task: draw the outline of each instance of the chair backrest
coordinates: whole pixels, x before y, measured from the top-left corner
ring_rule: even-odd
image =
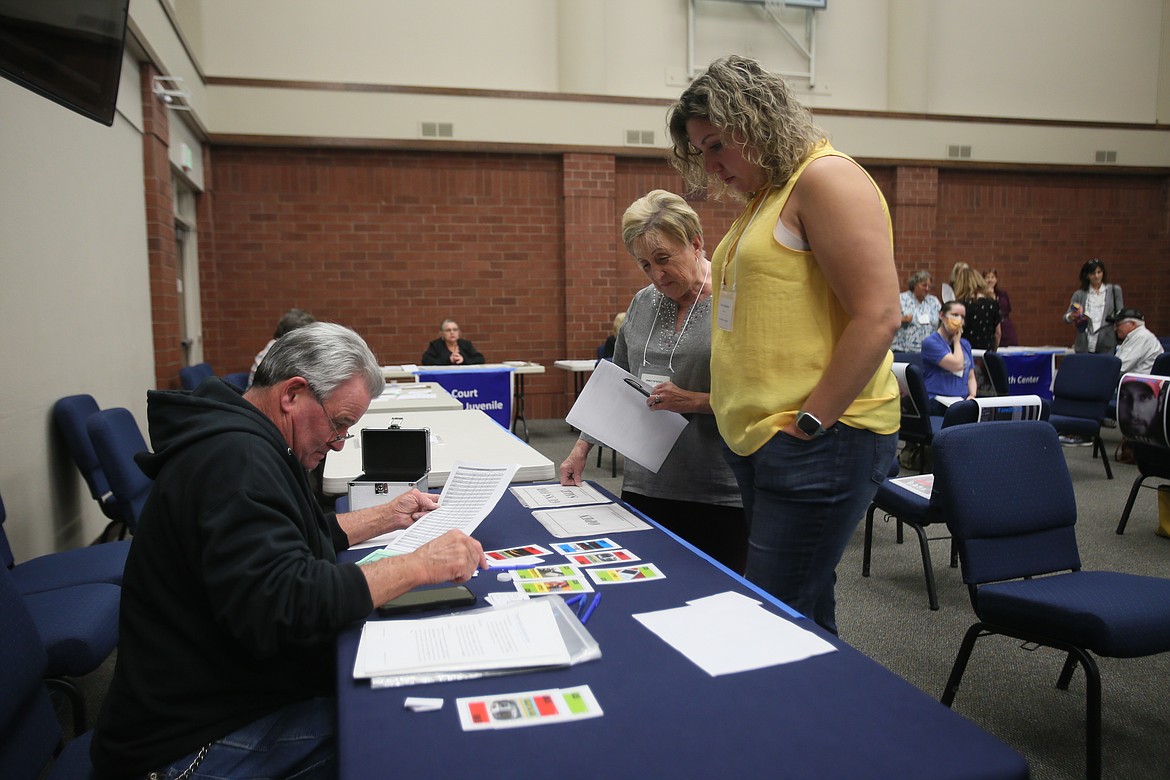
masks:
[[[205,362],[190,366],[184,367],[179,370],[181,387],[185,390],[193,390],[205,379],[214,375],[213,370],[209,363]]]
[[[896,363],[893,369],[903,396],[901,400],[901,428],[898,436],[903,440],[919,443],[929,443],[933,433],[929,412],[930,408],[924,380],[920,367],[913,362],[908,361],[904,363]]]
[[[988,351],[983,354],[983,362],[988,377],[997,395],[1005,396],[1010,394],[1010,385],[1005,360],[998,352]]]
[[[87,485],[92,497],[100,503],[110,495],[109,484],[92,445],[86,425],[90,416],[100,410],[93,396],[86,394],[79,394],[61,398],[53,405],[52,416],[54,421],[64,438],[71,457],[76,464]]]
[[[1071,417],[1102,420],[1119,382],[1121,362],[1115,355],[1079,353],[1065,356],[1062,360],[1054,382],[1053,391],[1052,414]]]
[[[0,614],[4,627],[0,634],[0,751],[0,778],[38,778],[53,755],[61,736],[61,728],[43,680],[47,665],[46,652],[22,597],[7,570],[0,572]]]
[[[606,350],[605,344],[604,343],[597,346],[596,351],[596,358],[599,362],[603,360],[607,359],[605,354]]]
[[[1075,533],[1076,505],[1072,482],[1055,428],[1028,420],[953,426],[939,431],[931,445],[934,459],[934,493],[932,500],[947,525],[958,548],[964,581],[970,585],[1078,569],[1080,562]]]
[[[100,411],[90,417],[87,426],[96,454],[108,479],[116,503],[122,506],[128,513],[127,526],[134,532],[142,508],[153,483],[140,469],[133,458],[137,453],[147,451],[147,445],[130,410],[116,407]]]
[[[222,376],[223,381],[242,393],[246,391],[248,387],[249,372],[234,372]]]
[[[1170,352],[1165,352],[1154,359],[1150,373],[1159,376],[1170,376]]]
[[[975,423],[979,421],[981,408],[977,399],[966,399],[954,403],[946,409],[941,427],[950,427],[955,425]],[[1048,421],[1052,404],[1046,399],[1040,398],[1040,421]],[[1011,395],[1004,397],[1010,399]]]
[[[897,363],[907,363],[915,365],[921,369],[922,365],[922,357],[920,352],[892,352],[893,360]]]

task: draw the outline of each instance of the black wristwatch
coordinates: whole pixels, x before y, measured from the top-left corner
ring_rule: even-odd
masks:
[[[803,410],[798,413],[795,421],[796,427],[811,438],[815,438],[828,434],[828,429],[824,428],[819,420],[811,414]]]

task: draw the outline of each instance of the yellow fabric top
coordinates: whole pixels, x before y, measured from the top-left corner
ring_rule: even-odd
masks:
[[[829,155],[852,159],[824,143],[812,152],[784,187],[772,190],[748,205],[714,251],[712,272],[715,312],[725,292],[735,290],[733,330],[722,330],[712,316],[711,402],[721,435],[733,452],[745,457],[755,452],[795,417],[824,372],[849,318],[819,267],[813,252],[786,248],[772,236],[780,214],[800,175],[811,161]],[[839,420],[847,425],[884,434],[898,431],[900,421],[899,390],[891,370],[892,356],[888,351],[880,367]],[[889,210],[879,190],[878,194],[888,223]],[[735,252],[729,265],[729,252]]]

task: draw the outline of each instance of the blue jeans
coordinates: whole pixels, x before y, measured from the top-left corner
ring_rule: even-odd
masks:
[[[895,457],[897,434],[882,435],[838,423],[825,435],[809,442],[778,432],[752,456],[739,456],[725,448],[725,455],[739,484],[749,525],[749,545],[746,578],[835,634],[835,570],[855,529]]]
[[[199,780],[287,778],[291,780],[314,780],[318,778],[335,778],[338,774],[336,736],[336,701],[332,698],[317,698],[293,704],[259,719],[212,743],[204,759],[190,777]],[[158,774],[164,780],[172,780],[188,768],[197,755],[197,751],[174,762]]]

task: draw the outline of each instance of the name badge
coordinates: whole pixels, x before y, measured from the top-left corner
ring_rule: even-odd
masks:
[[[671,381],[671,376],[668,375],[643,372],[640,377],[643,382],[650,385],[655,386],[666,382]]]
[[[917,314],[917,323],[921,325],[930,325],[931,321],[929,313],[924,312]]]
[[[729,332],[733,330],[733,324],[735,300],[735,290],[723,289],[720,293],[717,314],[717,326],[722,330]]]

